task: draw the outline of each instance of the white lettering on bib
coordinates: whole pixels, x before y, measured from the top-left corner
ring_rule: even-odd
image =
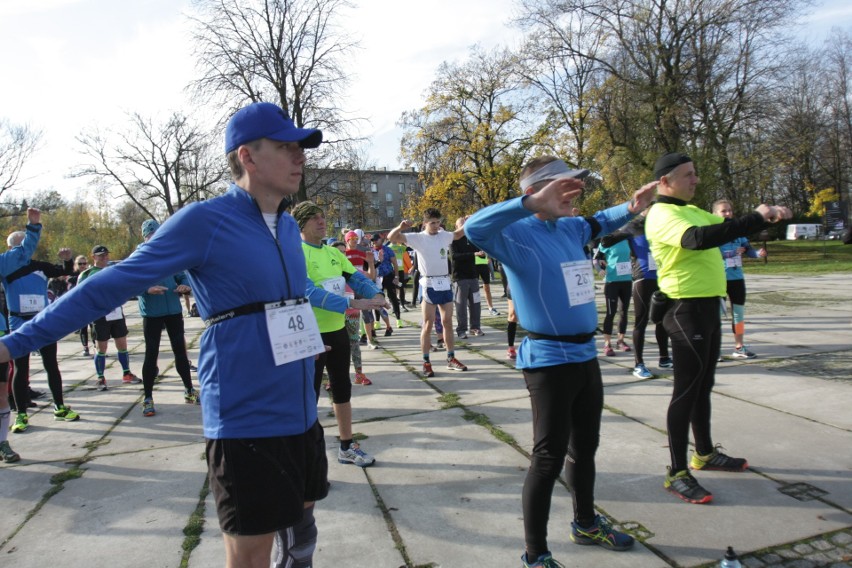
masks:
[[[345,292],[346,282],[344,277],[341,276],[328,279],[322,282],[321,285],[322,288],[329,292],[340,296],[344,296]]]
[[[105,317],[105,321],[114,321],[122,319],[124,317],[123,314],[122,307],[120,306],[107,313]]]
[[[630,261],[625,261],[627,262],[622,262],[616,263],[616,273],[618,276],[622,276],[631,274],[631,265]]]
[[[647,257],[648,263],[648,270],[651,271],[656,271],[658,268],[655,260],[651,253],[649,252]]]
[[[594,301],[594,277],[591,263],[587,260],[578,260],[580,261],[567,262],[561,263],[565,284],[568,295],[569,305],[573,307]]]
[[[272,304],[265,309],[269,337],[276,366],[302,359],[321,353],[325,350],[315,317],[309,303],[305,302],[294,305],[286,305]]]
[[[45,306],[45,300],[44,296],[35,294],[21,294],[19,297],[20,306],[19,311],[24,314],[36,313],[42,311]]]
[[[450,279],[446,276],[439,276],[437,277],[425,277],[424,280],[425,281],[424,286],[428,288],[431,288],[436,291],[447,291],[451,289],[451,283]]]
[[[725,258],[726,268],[734,268],[742,266],[742,258],[738,255],[734,255],[736,256]]]

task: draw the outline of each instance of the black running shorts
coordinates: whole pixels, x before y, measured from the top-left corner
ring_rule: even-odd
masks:
[[[302,518],[304,503],[323,499],[328,494],[328,464],[326,455],[323,429],[318,421],[308,431],[301,435],[251,439],[207,439],[206,447],[209,481],[215,499],[221,531],[228,534],[246,536],[268,534],[294,525]]]

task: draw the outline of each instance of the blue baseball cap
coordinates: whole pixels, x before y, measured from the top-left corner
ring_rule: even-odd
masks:
[[[249,105],[236,112],[230,119],[226,129],[225,138],[225,150],[226,154],[235,150],[241,145],[264,138],[285,142],[298,142],[302,148],[317,148],[322,141],[322,132],[317,129],[307,129],[297,128],[292,120],[283,109],[273,103],[263,102],[257,102]]]
[[[154,233],[161,226],[156,220],[152,219],[148,219],[142,223],[141,228],[142,237],[145,238]]]

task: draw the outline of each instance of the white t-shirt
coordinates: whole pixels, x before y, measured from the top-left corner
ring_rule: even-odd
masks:
[[[407,244],[416,251],[419,270],[422,276],[445,276],[449,274],[448,259],[450,246],[454,239],[453,233],[441,229],[437,234],[431,235],[424,231],[419,233],[405,233]]]

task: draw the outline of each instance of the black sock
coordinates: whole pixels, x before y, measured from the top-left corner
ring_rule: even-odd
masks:
[[[344,440],[340,439],[340,449],[344,451],[349,450],[350,446],[353,441],[352,439]]]
[[[507,322],[507,338],[509,346],[514,346],[515,339],[517,328],[517,322]]]

